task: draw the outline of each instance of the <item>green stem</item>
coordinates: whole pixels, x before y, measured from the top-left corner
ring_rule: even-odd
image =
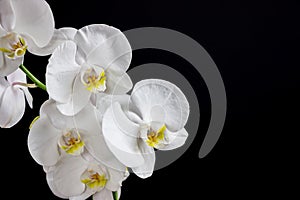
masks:
[[[28,78],[32,80],[34,84],[40,88],[46,91],[46,86],[33,75],[22,63],[19,67],[27,76]]]
[[[113,196],[114,200],[119,200],[118,197],[118,192],[113,192]]]

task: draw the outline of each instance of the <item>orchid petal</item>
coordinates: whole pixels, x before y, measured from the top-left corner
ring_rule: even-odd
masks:
[[[104,189],[100,191],[93,195],[93,200],[114,200],[112,193],[113,192],[107,189]]]
[[[57,129],[61,130],[65,130],[71,123],[72,125],[72,119],[69,118],[61,114],[57,108],[56,103],[54,100],[50,99],[43,103],[40,110],[40,117],[47,117],[47,120],[48,118],[50,124]]]
[[[90,103],[88,103],[80,112],[73,117],[72,117],[74,121],[75,126],[86,131],[87,133],[84,135],[88,136],[95,135],[99,135],[101,132],[101,128],[99,122],[98,124],[97,116],[96,112],[97,112],[96,108]]]
[[[180,147],[184,145],[186,140],[188,136],[188,135],[187,131],[183,128],[177,132],[172,132],[166,129],[164,133],[165,134],[166,144],[165,144],[158,146],[158,149],[161,150],[172,150]]]
[[[76,76],[79,72],[80,68],[75,61],[76,48],[76,44],[72,42],[65,42],[56,49],[49,60],[49,63],[47,67],[46,76],[46,84],[48,93],[50,97],[57,101],[61,103],[67,103],[71,99],[73,88],[74,81]]]
[[[105,69],[109,67],[113,68],[118,69],[123,72],[127,70],[131,61],[131,48],[129,43],[124,34],[119,30],[111,26],[100,24],[95,24],[84,27],[78,31],[74,39],[77,44],[80,48],[79,54],[86,59],[90,65],[96,65]]]
[[[163,119],[168,129],[175,132],[183,128],[187,121],[189,113],[189,105],[187,100],[185,96],[179,88],[173,84],[169,82],[163,80],[155,79],[147,79],[149,80],[144,80],[137,83],[134,88],[131,97],[132,102],[138,109],[143,119],[148,122],[153,121],[157,121]]]
[[[43,47],[38,47],[40,46],[36,45],[32,38],[25,35],[23,36],[28,45],[28,51],[36,55],[44,56],[52,54],[58,46],[67,41],[72,41],[77,31],[76,29],[72,28],[61,28],[59,29],[55,29],[53,35],[52,39],[50,41],[47,45]]]
[[[120,94],[125,94],[132,89],[133,84],[129,75],[125,73],[121,74],[117,73],[118,72],[111,70],[113,69],[108,69],[106,73],[107,79],[106,83],[106,87],[107,87],[105,92],[109,94],[117,95]]]
[[[5,78],[0,76],[0,103],[1,101],[1,97],[3,93],[6,89],[8,86],[9,88],[9,83],[8,82]]]
[[[100,121],[102,121],[103,116],[108,108],[115,102],[119,102],[121,105],[123,110],[129,110],[130,96],[128,95],[109,95],[102,93],[100,93],[96,95],[96,101],[95,99],[96,107],[97,109],[100,117],[99,118]]]
[[[42,166],[45,173],[47,173],[51,171],[52,167],[50,166]]]
[[[43,117],[39,119],[33,124],[28,137],[28,145],[30,153],[35,160],[35,161],[41,165],[51,166],[56,164],[58,160],[60,155],[58,149],[57,143],[60,135],[60,130],[57,129],[52,126],[49,122],[47,118]]]
[[[31,94],[28,89],[28,88],[23,87],[21,88],[24,93],[26,100],[28,104],[31,109],[33,108],[33,98]]]
[[[95,191],[88,189],[86,189],[83,193],[78,196],[70,197],[69,200],[85,200],[87,199],[94,194],[95,194]]]
[[[20,120],[23,116],[25,111],[25,100],[23,92],[10,86],[4,91],[1,98],[0,99],[1,100],[0,105],[0,111],[1,115],[0,122],[0,127],[5,128],[9,128],[13,126],[20,121]]]
[[[125,171],[121,171],[110,169],[108,169],[109,177],[109,179],[105,187],[111,191],[116,191],[122,186],[122,182],[123,182],[126,176],[125,177],[126,172]]]
[[[104,30],[101,32],[111,32],[112,29],[114,33],[109,33],[107,38],[104,39],[102,43],[97,46],[94,50],[90,52],[87,57],[87,61],[91,64],[97,64],[104,68],[104,69],[108,69],[110,68],[119,72],[123,72],[124,73],[129,67],[131,61],[132,55],[132,50],[128,41],[123,33],[117,29],[110,27],[109,26],[108,30]]]
[[[117,191],[118,199],[120,199],[121,195],[121,190],[122,192],[121,188],[121,186]]]
[[[121,105],[117,102],[110,106],[107,110],[103,118],[102,128],[104,137],[107,144],[109,148],[117,158],[119,160],[125,165],[129,167],[133,167],[141,165],[145,161],[138,147],[137,140],[139,129],[139,125],[136,124],[130,121],[122,110]]]
[[[1,37],[7,34],[7,33],[1,26],[0,24],[0,37]],[[0,60],[1,60],[1,59],[0,58]]]
[[[13,29],[15,25],[15,14],[12,5],[12,1],[8,0],[0,0],[0,30],[1,28],[1,27],[8,32],[11,32]],[[0,36],[1,38],[1,34]]]
[[[37,0],[16,0],[12,1],[12,5],[15,12],[16,21],[14,31],[20,33],[30,36],[35,43],[40,47],[46,46],[52,38],[54,30],[54,20],[52,12],[47,2],[43,0],[35,1]]]
[[[48,185],[51,190],[55,196],[56,196],[63,199],[68,199],[68,196],[66,196],[60,193],[59,190],[56,189],[56,187],[57,187],[53,181],[48,181]],[[51,171],[46,173],[46,177],[48,177]],[[51,179],[49,176],[49,180]]]
[[[15,82],[20,82],[25,83],[27,82],[26,77],[26,75],[22,70],[18,69],[16,71],[11,74],[7,76],[7,81],[11,84],[13,84]]]
[[[90,155],[96,160],[106,166],[116,170],[125,171],[125,166],[118,160],[115,157],[110,150],[105,142],[103,135],[100,134],[100,133],[97,135],[90,136],[84,141],[86,141],[85,146]]]
[[[23,62],[24,57],[17,57],[13,59],[12,59],[8,57],[2,52],[0,52],[0,76],[4,77],[9,75],[18,69],[19,67]],[[1,41],[0,42],[1,45]],[[0,39],[1,40],[1,37]]]
[[[141,116],[139,116],[134,112],[127,110],[129,111],[125,111],[126,116],[133,122],[139,124],[144,124],[144,121],[139,117]],[[130,107],[132,104],[129,104]],[[129,108],[132,109],[132,107]]]
[[[79,156],[66,156],[59,160],[59,161],[51,172],[47,173],[47,181],[50,187],[54,194],[60,194],[64,196],[69,197],[77,196],[83,193],[85,189],[85,185],[81,182],[81,176],[83,172],[87,169],[88,165],[88,163],[83,159]]]
[[[70,100],[66,103],[57,103],[57,107],[61,113],[68,116],[72,116],[77,114],[79,112],[87,105],[89,101],[91,96],[91,92],[87,90],[85,85],[81,82],[81,79],[79,75],[77,75],[74,81],[72,89],[71,96]]]
[[[23,91],[27,101],[31,109],[33,106],[33,98],[29,91],[27,87],[20,86],[16,85],[14,85],[14,83],[19,82],[23,83],[27,83],[26,76],[26,74],[19,69],[17,69],[17,70],[8,76],[7,77],[7,81],[16,88],[18,88],[22,90]]]
[[[141,139],[139,141],[139,147],[141,151],[144,158],[144,163],[140,166],[132,168],[133,172],[139,177],[144,179],[149,177],[152,176],[154,170],[155,162],[155,153],[153,148],[149,146]]]

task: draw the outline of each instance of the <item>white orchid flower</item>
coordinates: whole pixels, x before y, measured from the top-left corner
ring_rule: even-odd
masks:
[[[129,174],[126,170],[120,171],[105,167],[101,165],[93,160],[86,160],[79,156],[65,156],[54,166],[50,167],[49,171],[47,174],[47,180],[48,184],[52,191],[55,195],[61,198],[68,198],[71,200],[83,200],[88,198],[93,195],[93,200],[113,200],[113,196],[112,192],[118,192],[118,195],[120,195],[122,182],[127,178]]]
[[[131,95],[131,103],[134,107],[131,112],[126,111],[118,102],[114,102],[107,110],[104,115],[102,126],[104,138],[109,148],[120,161],[125,165],[132,168],[133,172],[142,178],[146,178],[152,175],[154,169],[155,159],[155,154],[154,149],[167,150],[178,148],[184,144],[188,135],[184,127],[187,121],[189,113],[189,105],[187,99],[180,89],[171,83],[163,80],[149,79],[140,82],[136,84]]]
[[[14,72],[5,78],[6,77],[0,77],[0,128],[9,128],[15,125],[21,119],[24,114],[25,110],[25,97],[31,109],[33,100],[31,95],[29,92],[27,87],[23,87],[26,85],[26,75],[19,69]]]
[[[27,49],[30,51],[32,47],[36,49],[45,47],[50,41],[53,35],[54,29],[54,21],[52,12],[47,2],[43,0],[0,0],[0,76],[7,76],[13,72],[22,64],[24,55]]]
[[[126,73],[131,61],[131,48],[129,42],[121,31],[110,26],[104,25],[90,25],[78,30],[74,38],[74,42],[66,42],[57,48],[52,55],[49,61],[46,74],[46,85],[49,96],[57,102],[57,108],[65,115],[71,116],[77,113],[91,100],[91,96],[98,93],[115,94],[126,94],[132,87],[132,81]]]
[[[34,122],[30,130],[28,141],[28,145],[30,153],[37,163],[44,166],[52,166],[61,160],[61,157],[65,154],[72,156],[78,156],[80,155],[84,157],[90,155],[99,162],[109,167],[120,170],[124,169],[124,165],[119,162],[110,151],[105,143],[102,133],[100,125],[97,118],[96,110],[90,103],[76,115],[72,117],[68,117],[63,115],[58,111],[54,100],[48,100],[42,105],[40,113],[40,118]]]

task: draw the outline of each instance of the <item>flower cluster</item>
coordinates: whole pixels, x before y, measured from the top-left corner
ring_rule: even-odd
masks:
[[[53,15],[49,6],[44,0],[0,0],[0,127],[9,128],[15,125],[23,116],[25,109],[25,98],[31,108],[33,99],[27,88],[39,87],[47,91],[49,99],[41,106],[39,116],[32,121],[28,138],[28,145],[30,153],[36,162],[43,166],[49,187],[56,196],[63,198],[75,200],[86,199],[91,196],[96,200],[107,200],[120,199],[122,182],[129,176],[129,169],[138,176],[144,178],[150,177],[154,171],[155,161],[155,150],[171,150],[179,147],[184,144],[188,134],[184,127],[188,119],[189,111],[189,105],[185,96],[180,89],[173,84],[164,80],[152,79],[140,81],[133,86],[132,82],[127,73],[132,57],[132,52],[129,42],[121,31],[113,27],[101,24],[89,25],[78,30],[71,28],[55,29]],[[27,50],[36,55],[51,55],[46,71],[46,86],[37,80],[23,65],[24,57]],[[32,80],[34,84],[27,84],[26,75]]]

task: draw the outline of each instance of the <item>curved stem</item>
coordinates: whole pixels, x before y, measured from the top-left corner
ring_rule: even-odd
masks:
[[[31,79],[36,86],[46,91],[46,86],[33,75],[22,63],[19,67],[27,76],[30,80]]]
[[[114,200],[119,200],[118,197],[118,192],[113,192],[113,196]]]

